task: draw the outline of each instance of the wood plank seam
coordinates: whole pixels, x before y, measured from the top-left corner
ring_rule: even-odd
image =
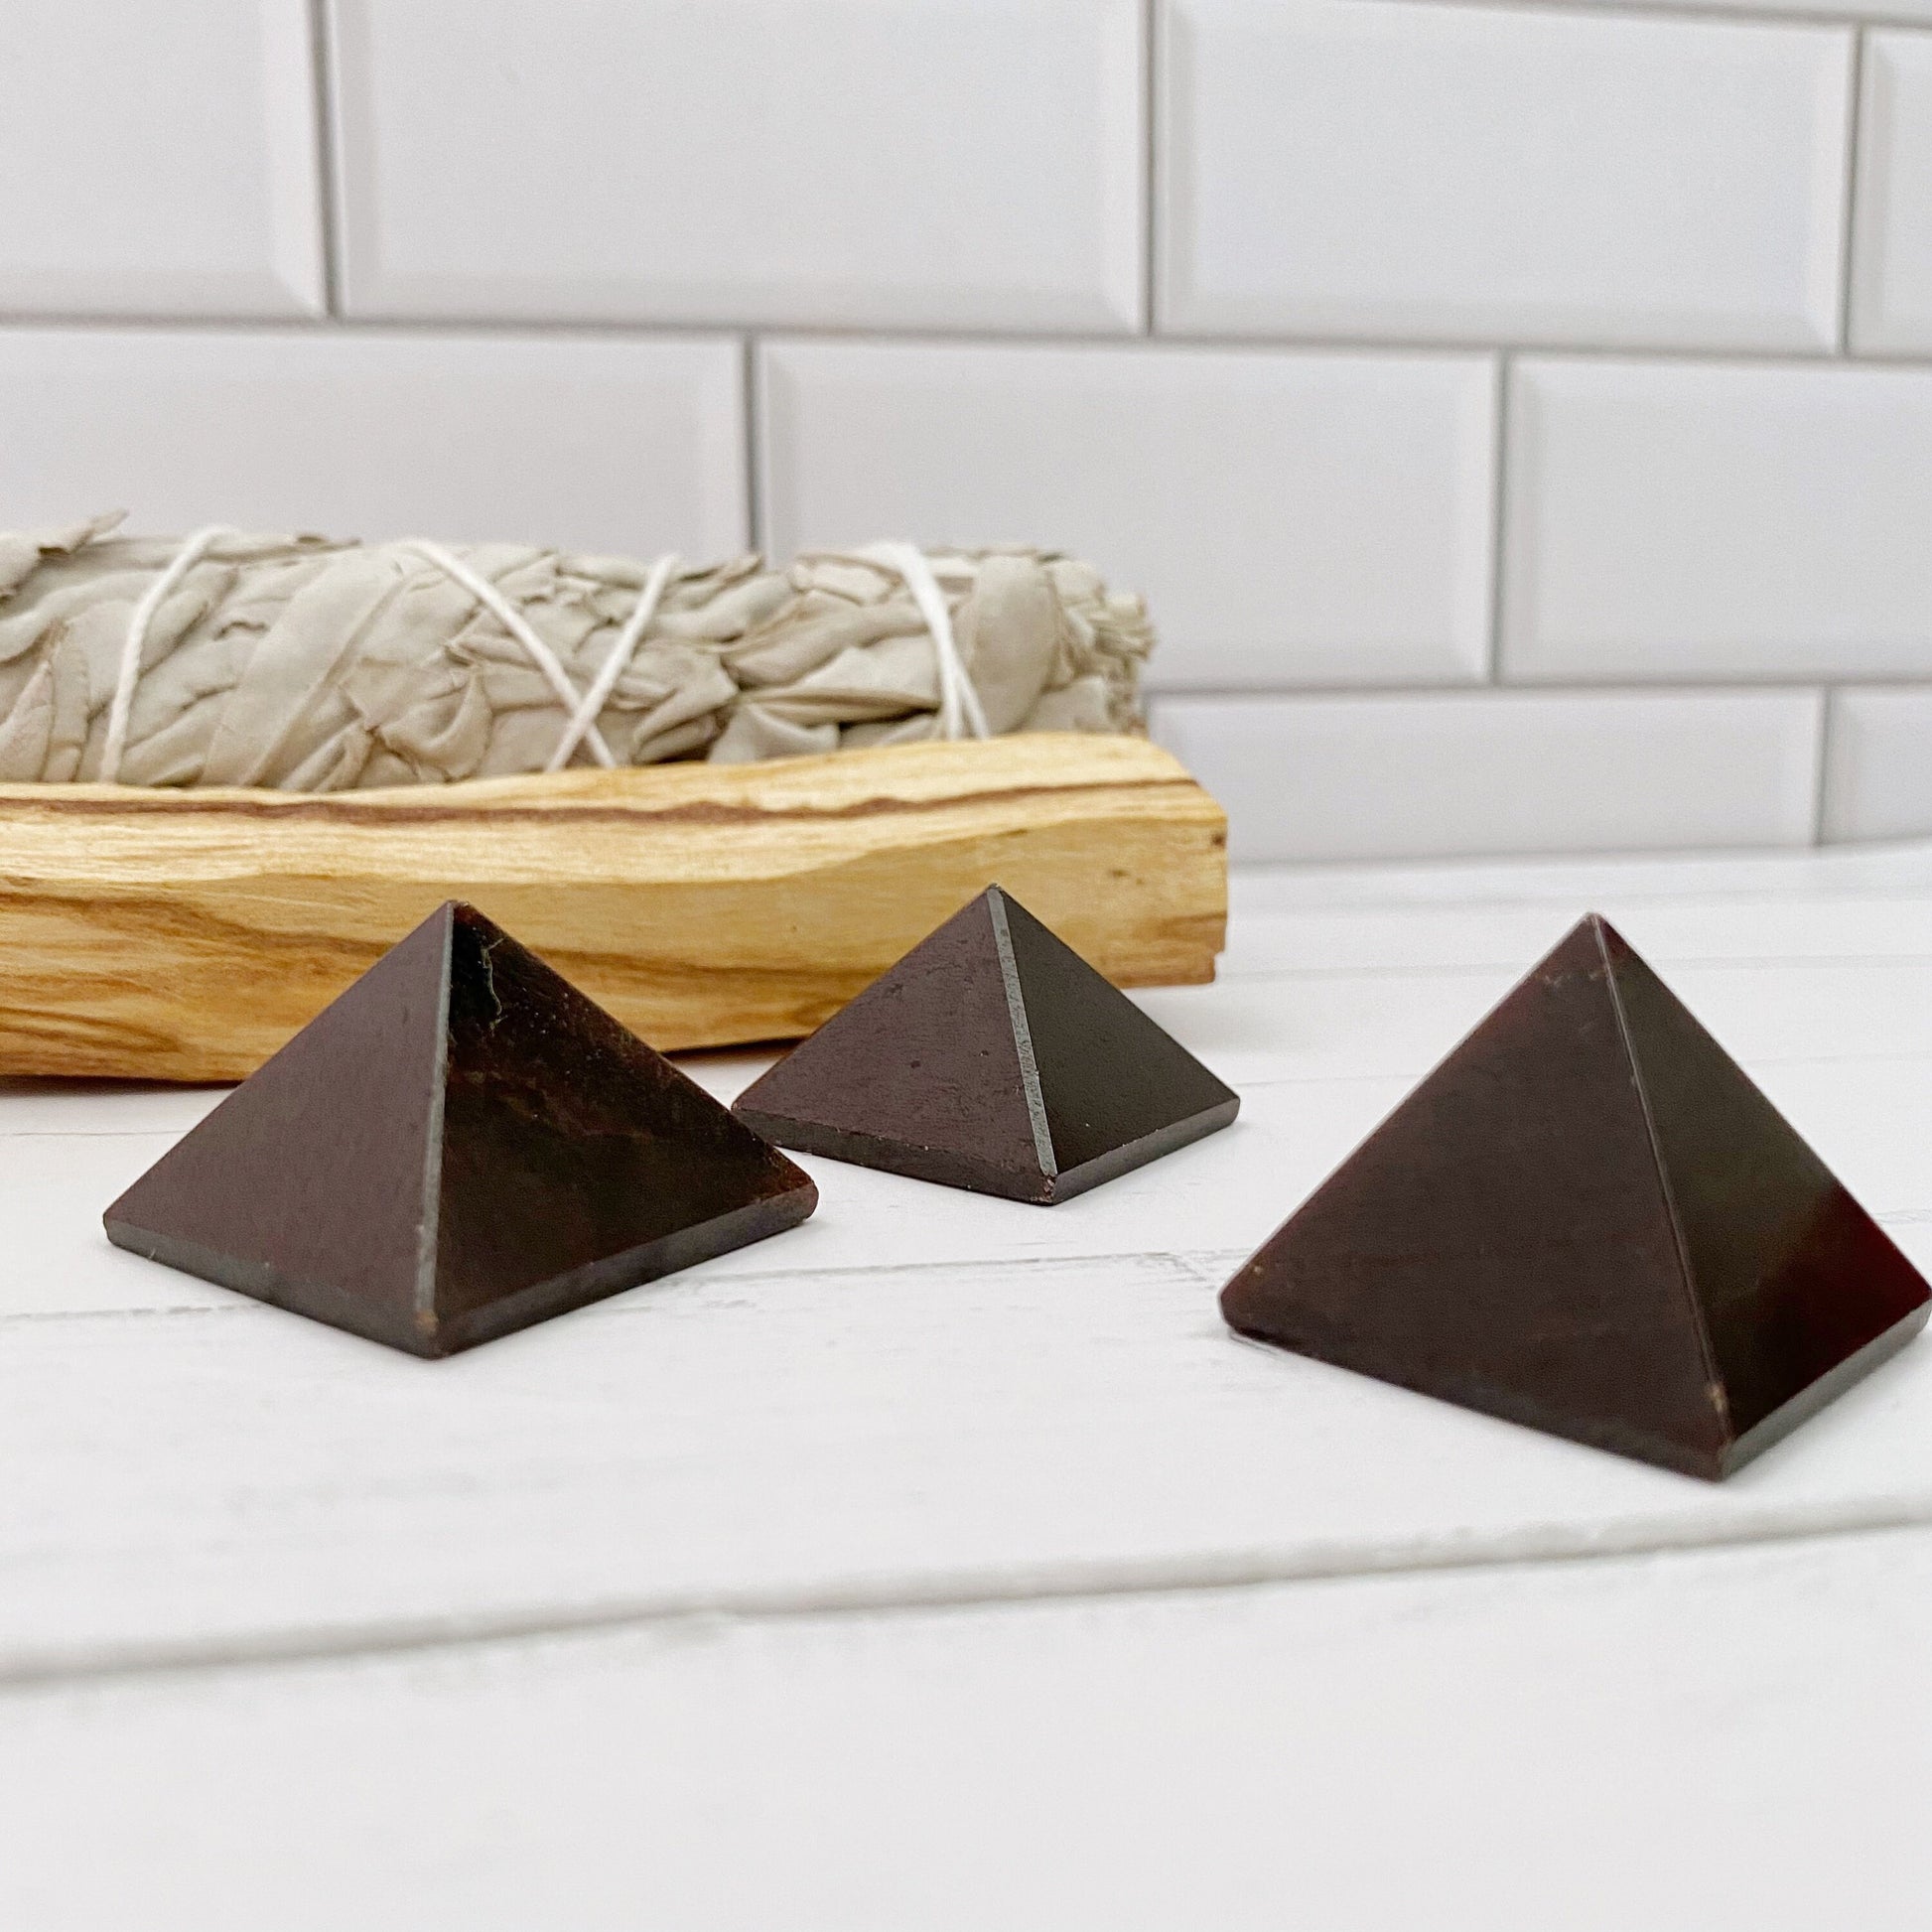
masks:
[[[397,1620],[358,1631],[266,1632],[247,1640],[104,1647],[92,1655],[0,1658],[0,1698],[47,1689],[175,1676],[460,1650],[575,1635],[715,1622],[769,1623],[1070,1603],[1216,1595],[1289,1586],[1663,1561],[1725,1551],[1887,1537],[1932,1529],[1932,1495],[1828,1517],[1737,1523],[1714,1535],[1674,1535],[1663,1524],[1572,1540],[1524,1538],[1509,1547],[1487,1550],[1452,1544],[1408,1551],[1312,1551],[1300,1561],[1272,1563],[1249,1552],[1179,1563],[1158,1560],[1028,1573],[1025,1577],[933,1576],[895,1588],[865,1582],[800,1589],[701,1592],[497,1617]]]

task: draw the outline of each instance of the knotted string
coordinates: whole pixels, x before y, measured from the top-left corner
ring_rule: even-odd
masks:
[[[524,649],[561,702],[567,719],[575,721],[581,697],[555,653],[493,585],[441,545],[428,540],[410,539],[403,545],[425,558],[471,594]],[[596,724],[587,722],[581,736],[597,764],[614,769],[617,762]]]
[[[938,722],[941,737],[954,741],[964,735],[962,725],[975,737],[984,739],[991,735],[980,699],[959,655],[947,603],[924,552],[913,544],[886,540],[865,546],[855,553],[897,573],[906,585],[932,638],[937,669],[940,699]]]
[[[565,767],[586,734],[592,730],[619,678],[628,667],[659,605],[667,585],[682,562],[676,554],[666,554],[653,565],[637,601],[591,687],[578,706],[545,768],[551,772]]]
[[[588,692],[580,696],[557,655],[495,586],[441,545],[417,538],[406,545],[442,570],[481,603],[527,652],[566,709],[566,728],[544,769],[557,771],[567,764],[581,743],[587,746],[598,765],[614,769],[616,761],[596,723],[619,678],[628,668],[681,558],[667,553],[653,565],[637,601]]]
[[[124,755],[132,705],[148,634],[159,609],[192,569],[219,539],[238,534],[225,526],[210,525],[194,532],[185,540],[176,555],[136,603],[123,641],[98,774],[99,783],[116,783]]]
[[[567,724],[544,769],[561,770],[583,744],[600,766],[614,769],[617,762],[596,722],[621,675],[629,666],[682,559],[671,553],[653,563],[636,602],[589,689],[580,695],[556,653],[494,585],[446,548],[428,539],[407,539],[402,545],[435,566],[478,601],[524,650],[564,707]],[[960,657],[945,597],[923,551],[908,543],[882,540],[856,552],[903,580],[933,642],[939,692],[938,729],[945,740],[991,736],[981,701]],[[192,570],[221,538],[238,534],[227,526],[208,525],[191,534],[134,607],[122,645],[98,776],[100,783],[117,783],[145,645],[158,610]]]

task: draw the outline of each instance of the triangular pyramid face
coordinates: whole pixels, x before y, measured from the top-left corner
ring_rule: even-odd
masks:
[[[1514,990],[1229,1283],[1221,1306],[1236,1330],[1468,1406],[1653,1459],[1701,1466],[1721,1453],[1726,1433],[1683,1274],[1674,1231],[1600,946],[1587,923],[1576,929]]]
[[[741,1118],[782,1145],[931,1180],[1043,1204],[1062,1200],[1225,1125],[1235,1117],[1238,1098],[1108,982],[996,886],[963,908],[745,1092],[736,1106]]]
[[[118,1245],[417,1354],[445,1355],[796,1224],[813,1210],[817,1192],[803,1173],[474,908],[449,904],[409,936],[235,1092],[106,1212],[107,1233]]]
[[[1473,1408],[1703,1476],[1720,1477],[1772,1438],[1740,1426],[1695,1269],[1718,1281],[1739,1248],[1766,1244],[1768,1221],[1707,1183],[1725,1151],[1711,1149],[1704,1128],[1673,1100],[1668,1138],[1655,1129],[1631,1034],[1697,1063],[1688,1085],[1699,1092],[1750,1084],[1702,1031],[1668,1037],[1645,999],[1627,1014],[1621,993],[1637,974],[1671,999],[1599,918],[1578,925],[1229,1282],[1221,1307],[1236,1330]],[[1925,1318],[1923,1285],[1883,1337],[1895,1347]],[[1706,1203],[1688,1257],[1675,1202],[1687,1193]],[[1885,1352],[1874,1339],[1823,1373],[1851,1376]],[[1865,1299],[1862,1284],[1812,1273],[1816,1294]]]
[[[1911,1334],[1925,1318],[1928,1290],[1918,1273],[1752,1082],[1616,932],[1605,925],[1603,937],[1680,1233],[1690,1281],[1734,1434],[1727,1464],[1735,1466],[1784,1435]]]
[[[152,1259],[370,1337],[409,1346],[434,1258],[431,1184],[439,1147],[450,922],[445,907],[395,946],[224,1100],[109,1207],[103,1220],[110,1240]]]
[[[1025,1198],[1037,1198],[1045,1184],[1051,1150],[1035,1127],[1011,1017],[1006,975],[987,896],[956,913],[747,1089],[734,1107],[739,1118],[780,1145],[945,1183]]]
[[[435,1289],[438,1334],[446,1348],[465,1346],[693,1264],[797,1224],[816,1207],[816,1188],[803,1172],[665,1059],[481,915],[463,906],[454,919]]]
[[[1066,1198],[1230,1123],[1238,1112],[1239,1098],[1137,1005],[1008,895],[1001,903],[1058,1181],[1056,1198]]]

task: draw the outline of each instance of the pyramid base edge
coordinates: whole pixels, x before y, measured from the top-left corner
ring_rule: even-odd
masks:
[[[1725,1452],[1721,1475],[1728,1475],[1780,1442],[1910,1342],[1925,1327],[1932,1312],[1932,1303],[1923,1303],[1736,1439]]]

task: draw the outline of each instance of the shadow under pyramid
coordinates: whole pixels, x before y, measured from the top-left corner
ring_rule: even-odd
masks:
[[[1607,922],[1589,914],[1557,946],[1233,1277],[1222,1294],[1223,1315],[1237,1332],[1478,1410],[1707,1478],[1723,1477],[1775,1442],[1909,1339],[1927,1320],[1926,1282],[1740,1069]]]

